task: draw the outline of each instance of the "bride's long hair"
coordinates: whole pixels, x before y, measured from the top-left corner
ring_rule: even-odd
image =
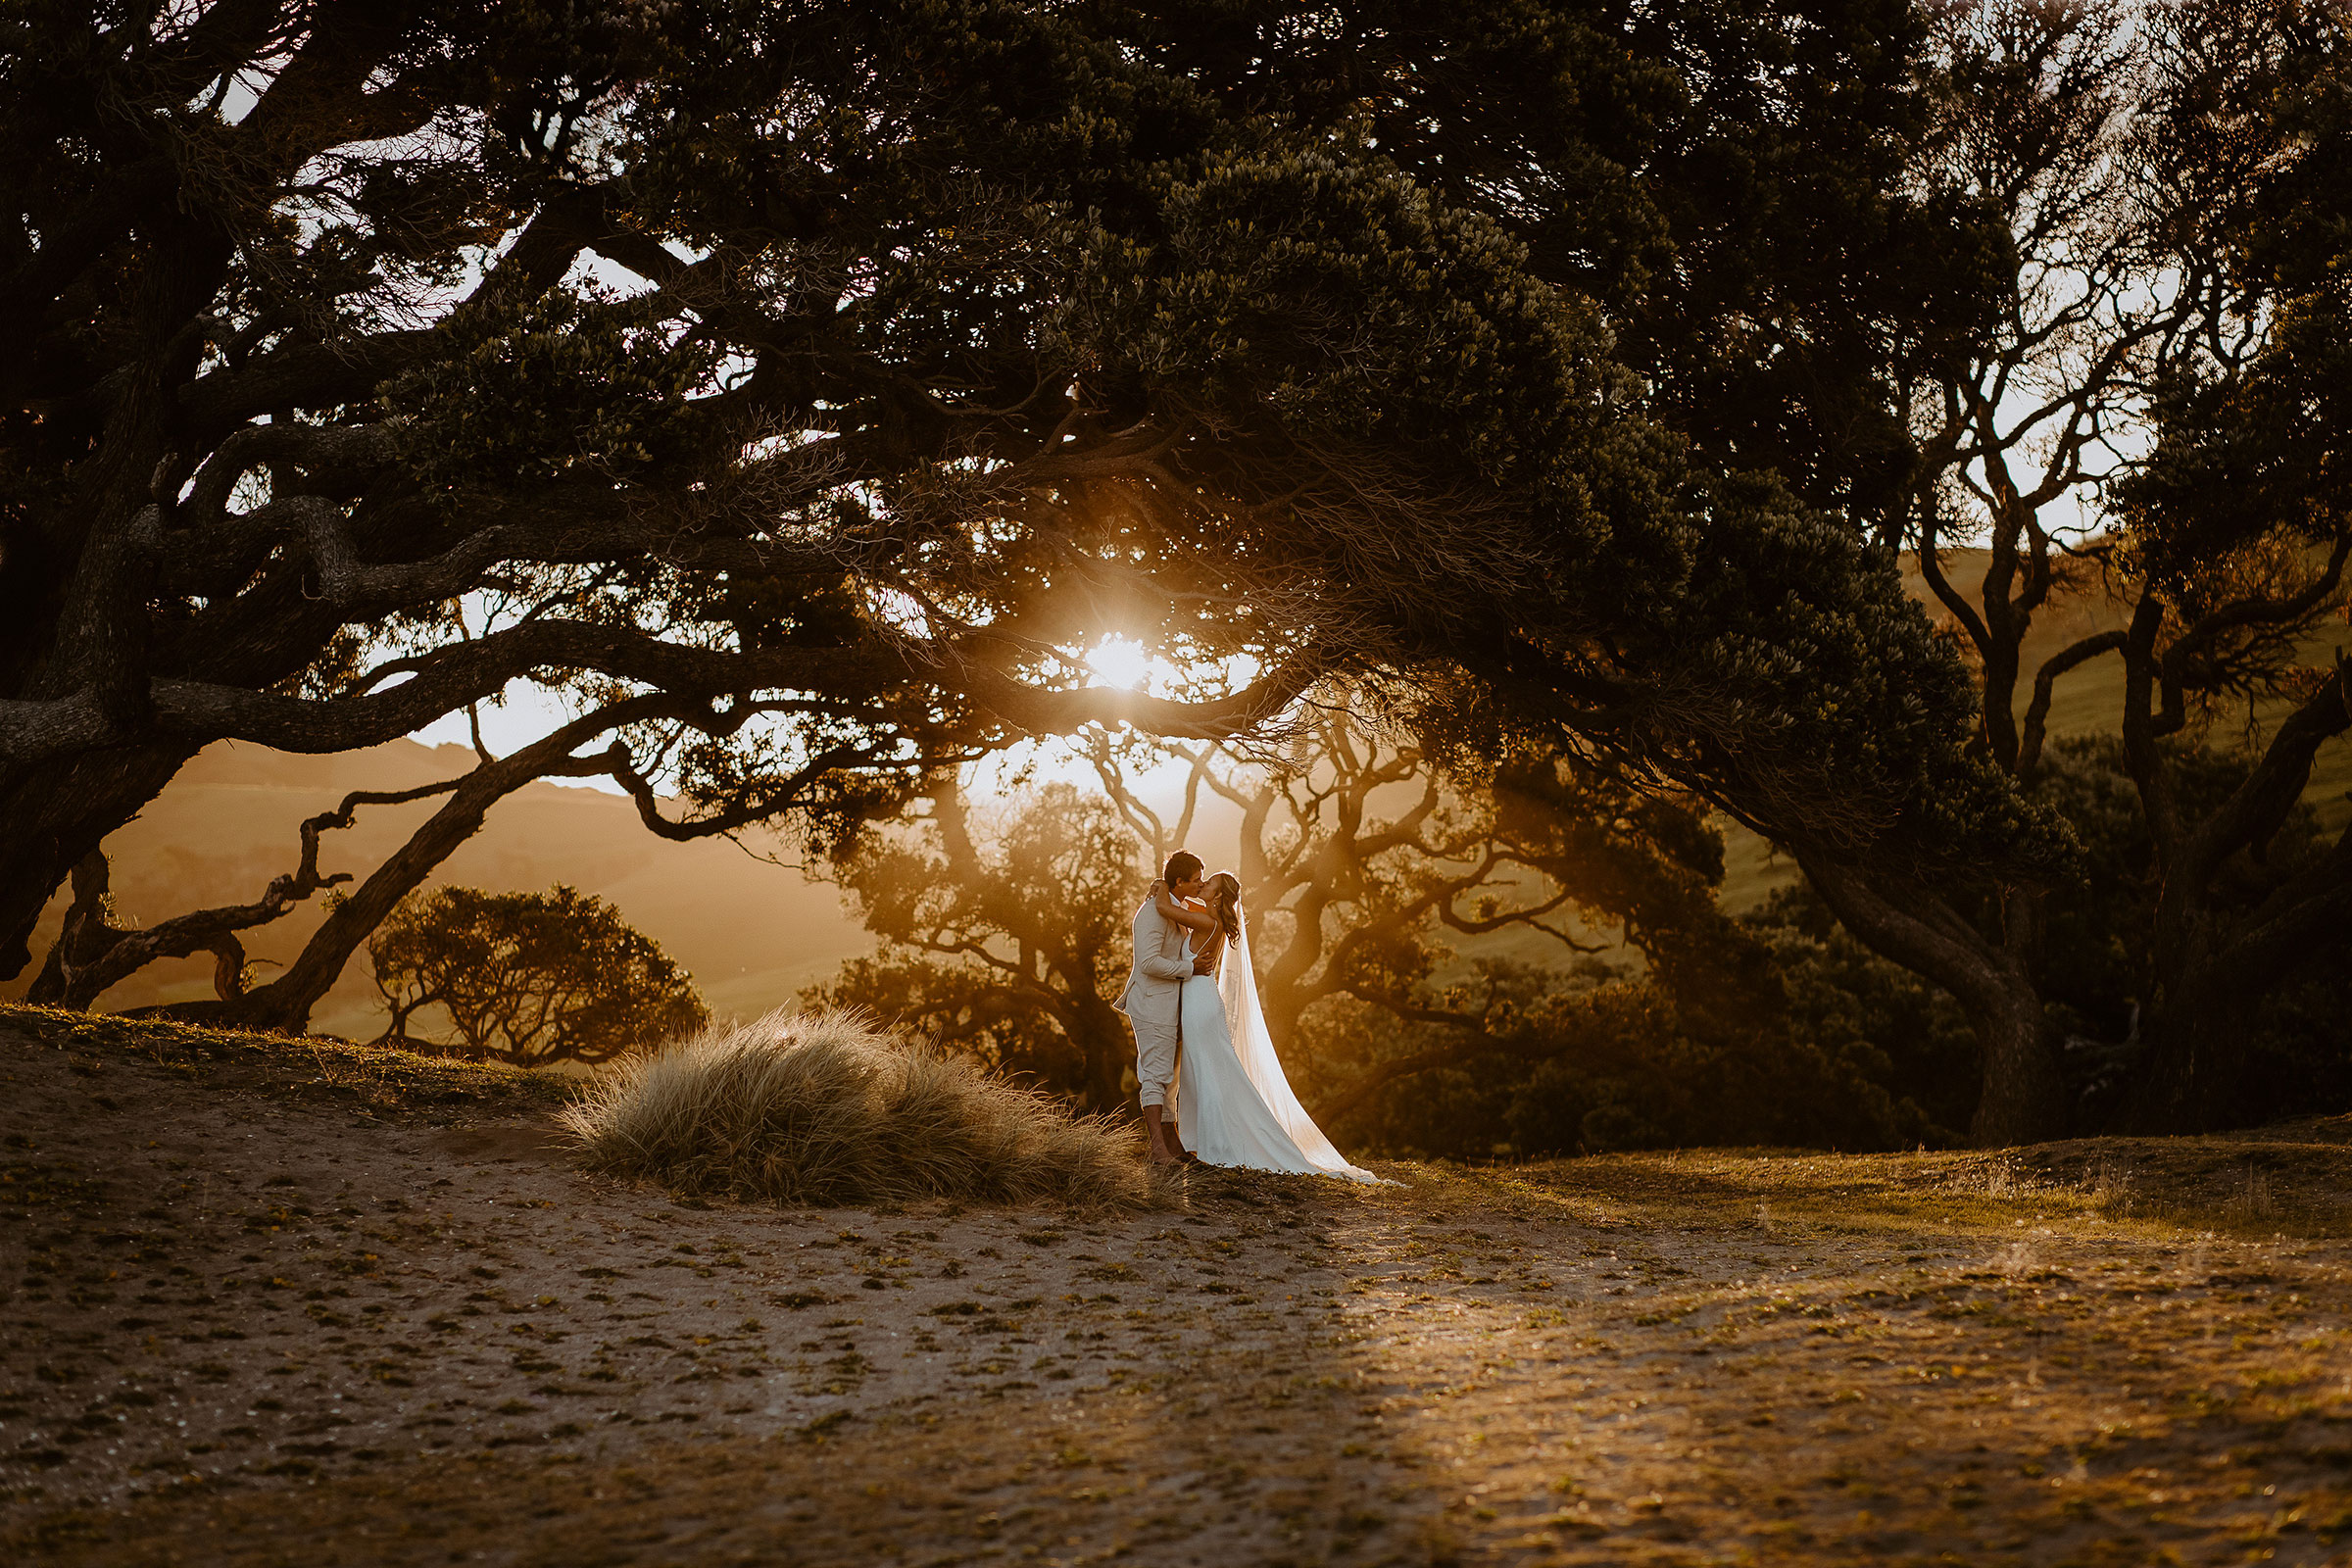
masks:
[[[1216,934],[1226,946],[1233,946],[1241,940],[1243,917],[1241,906],[1241,888],[1237,877],[1229,871],[1219,871],[1209,878],[1205,890],[1209,910],[1217,921]]]

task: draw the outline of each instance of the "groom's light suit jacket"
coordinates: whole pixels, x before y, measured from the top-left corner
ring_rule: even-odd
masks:
[[[1136,1039],[1139,1102],[1145,1107],[1163,1106],[1173,1109],[1179,1051],[1179,1025],[1182,984],[1194,972],[1185,928],[1160,914],[1154,903],[1147,901],[1137,913],[1133,927],[1135,959],[1127,986],[1115,1005],[1128,1015]]]
[[[1147,900],[1136,913],[1133,926],[1134,962],[1126,988],[1114,1005],[1133,1021],[1163,1024],[1172,1028],[1178,1023],[1182,985],[1194,972],[1194,961],[1188,947],[1186,928],[1160,914],[1153,900]]]

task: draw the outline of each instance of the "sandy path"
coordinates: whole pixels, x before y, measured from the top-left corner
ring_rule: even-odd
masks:
[[[535,1118],[434,1127],[484,1107],[345,1102],[291,1069],[224,1087],[116,1050],[52,1047],[0,1027],[1,1475],[11,1546],[37,1561],[665,1563],[716,1561],[1580,1562],[2340,1562],[2352,1560],[2352,1249],[2326,1237],[2262,1242],[1999,1203],[1799,1216],[1669,1161],[1581,1162],[1501,1177],[1409,1168],[1400,1191],[1216,1175],[1196,1181],[1187,1211],[1113,1218],[941,1209],[800,1212],[691,1207],[570,1173]]]

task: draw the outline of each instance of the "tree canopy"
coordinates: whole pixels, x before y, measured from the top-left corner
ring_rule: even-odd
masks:
[[[1613,355],[1644,380],[1644,407],[1719,467],[1773,471],[1812,505],[1842,513],[1885,542],[1895,538],[1918,458],[1908,394],[1918,378],[1959,362],[1992,322],[2011,240],[1998,212],[1975,194],[1916,179],[1917,159],[1936,135],[1934,10],[1896,0],[1656,7],[1623,0],[1470,0],[1441,7],[1383,0],[1310,13],[1265,0],[1189,0],[1149,8],[1155,46],[1227,102],[1328,125],[1360,123],[1369,143],[1448,203],[1480,213],[1521,241],[1530,272],[1594,303],[1611,330]]]
[[[821,828],[946,761],[1096,719],[1210,737],[1259,724],[1319,679],[1376,671],[1415,684],[1466,675],[1554,743],[1683,782],[1779,834],[1944,863],[2043,854],[1999,778],[1960,754],[1949,718],[1962,679],[1892,573],[1772,480],[1723,470],[1656,418],[1657,387],[1622,363],[1607,299],[1673,239],[1638,213],[1576,242],[1506,208],[1493,168],[1364,118],[1388,89],[1364,79],[1312,114],[1239,90],[1236,60],[1180,49],[1181,14],[956,3],[528,7],[257,1],[201,8],[25,9],[8,20],[5,287],[24,347],[7,366],[0,794],[18,830],[0,854],[0,942],[13,967],[48,892],[200,746],[227,737],[318,752],[378,743],[531,679],[569,691],[582,717],[535,766],[604,769],[637,792],[656,830],[687,837],[794,813]],[[1590,76],[1595,124],[1612,91],[1715,102],[1692,85],[1818,29],[1801,21],[1610,52],[1604,22],[1558,17],[1543,93]],[[1152,699],[1086,684],[1083,650],[1108,628],[1133,634],[1194,673],[1189,691]],[[380,917],[414,882],[355,889],[353,922]],[[1448,58],[1508,44],[1473,10]],[[1864,105],[1854,145],[1902,131]],[[657,784],[684,793],[686,820],[660,816]]]

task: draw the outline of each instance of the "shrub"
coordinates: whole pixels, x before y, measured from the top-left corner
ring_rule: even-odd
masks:
[[[821,1206],[940,1198],[1011,1202],[1053,1198],[1085,1207],[1147,1206],[1159,1199],[1136,1136],[1103,1118],[1074,1116],[1047,1097],[987,1075],[968,1060],[901,1043],[846,1010],[794,1015],[780,1010],[748,1025],[720,1025],[655,1053],[630,1055],[599,1074],[564,1117],[590,1171],[656,1183],[681,1195]]]
[[[1325,1125],[1346,1149],[1396,1157],[1547,1157],[1643,1148],[1770,1145],[1863,1150],[1953,1141],[1909,1096],[1908,1055],[1879,1044],[1871,1031],[1878,1019],[1825,1018],[1816,999],[1788,975],[1788,1000],[1742,1020],[1700,1012],[1658,984],[1639,976],[1534,992],[1492,1031],[1483,1051],[1468,1050],[1433,1029],[1400,1031],[1369,1009],[1328,1009],[1314,1020],[1317,1050],[1355,1076],[1391,1060],[1447,1052],[1454,1060],[1388,1086]]]
[[[376,982],[392,1014],[381,1043],[530,1067],[562,1059],[593,1064],[704,1026],[710,1015],[690,977],[653,940],[628,925],[610,903],[560,884],[547,893],[492,893],[471,887],[446,886],[403,901],[368,942]],[[413,1016],[444,1013],[458,1039],[439,1044],[416,1040],[408,1033]]]

